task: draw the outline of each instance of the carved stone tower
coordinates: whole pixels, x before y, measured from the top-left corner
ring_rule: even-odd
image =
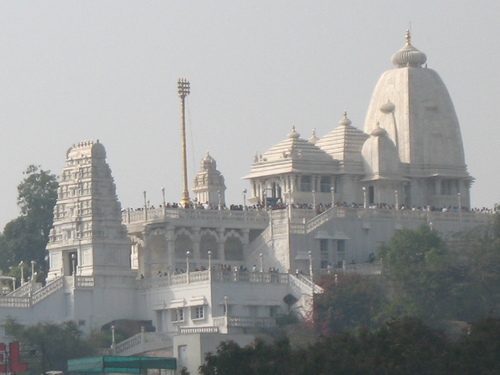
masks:
[[[204,204],[214,205],[225,204],[225,192],[226,188],[223,175],[217,169],[217,165],[215,159],[212,158],[208,152],[207,153],[206,157],[202,160],[200,169],[195,178],[193,191],[195,195],[197,202]]]
[[[116,189],[109,166],[106,162],[106,152],[103,145],[96,141],[84,141],[74,145],[68,150],[66,156],[66,165],[62,171],[57,203],[54,209],[54,227],[51,231],[47,248],[49,255],[50,267],[47,280],[51,280],[61,276],[77,275],[82,276],[95,276],[99,275],[116,276],[128,276],[132,274],[130,268],[130,243],[126,234],[126,228],[122,225],[121,214],[121,208],[116,195]]]

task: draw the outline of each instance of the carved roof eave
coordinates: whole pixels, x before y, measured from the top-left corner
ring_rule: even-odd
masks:
[[[339,173],[338,161],[322,162],[318,162],[303,160],[289,160],[287,161],[266,162],[262,163],[261,162],[252,164],[252,168],[249,174],[243,177],[243,179],[249,179],[270,176],[277,176],[287,174],[313,174],[330,175]]]
[[[371,174],[373,175],[369,175],[359,181],[363,182],[380,181],[384,181],[391,182],[391,181],[398,182],[405,182],[410,181],[409,179],[401,176],[391,176],[375,174]]]

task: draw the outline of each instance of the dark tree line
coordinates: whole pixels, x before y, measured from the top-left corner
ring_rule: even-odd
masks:
[[[471,375],[491,375],[500,373],[500,318],[487,318],[475,324],[457,340],[451,340],[441,331],[424,324],[421,320],[409,317],[390,321],[375,329],[361,329],[356,333],[344,332],[322,338],[306,348],[294,348],[286,338],[270,343],[258,339],[252,346],[241,347],[233,342],[222,343],[215,353],[208,353],[205,357],[205,362],[200,368],[200,375],[268,375],[308,375],[312,374],[361,375]]]

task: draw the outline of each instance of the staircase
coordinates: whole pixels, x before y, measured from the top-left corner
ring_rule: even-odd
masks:
[[[116,344],[112,345],[111,349],[107,350],[107,354],[126,356],[136,355],[140,353],[172,347],[173,343],[172,338],[174,334],[173,332],[146,332],[142,331],[142,332]]]

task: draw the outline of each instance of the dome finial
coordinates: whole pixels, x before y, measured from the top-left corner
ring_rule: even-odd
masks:
[[[319,140],[316,135],[316,130],[314,127],[312,130],[312,134],[310,138],[309,137],[309,142],[313,144],[317,144],[315,143]]]
[[[427,58],[425,54],[414,47],[411,43],[411,34],[409,28],[406,32],[406,43],[404,47],[397,52],[392,56],[392,63],[400,68],[407,67],[420,67],[426,62]]]
[[[300,134],[296,132],[295,125],[292,125],[292,129],[291,133],[288,134],[288,137],[291,138],[299,138],[300,136]]]
[[[346,109],[343,113],[343,119],[338,123],[343,126],[347,126],[351,125],[351,121],[350,121],[347,116],[347,112]]]

